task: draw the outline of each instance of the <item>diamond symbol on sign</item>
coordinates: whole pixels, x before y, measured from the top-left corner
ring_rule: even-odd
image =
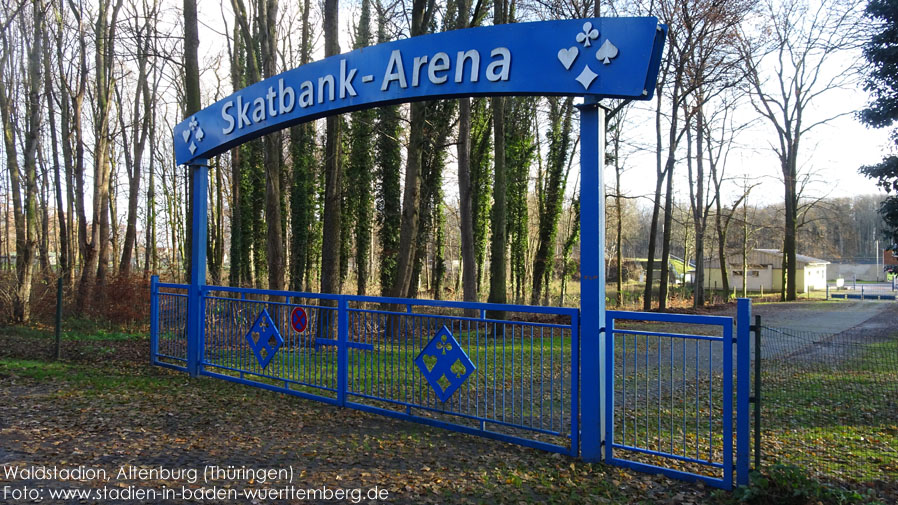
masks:
[[[192,155],[193,154],[194,154],[197,148],[198,147],[194,144],[196,143],[191,142],[189,149]]]
[[[584,89],[588,89],[591,84],[598,75],[587,65],[576,79],[579,82],[583,85]]]
[[[274,323],[265,309],[262,309],[256,321],[245,337],[250,347],[253,351],[261,368],[266,368],[270,361],[284,343],[283,339],[279,333]]]
[[[440,330],[421,351],[415,359],[415,363],[441,402],[445,403],[476,369],[476,368],[446,326],[443,326]]]

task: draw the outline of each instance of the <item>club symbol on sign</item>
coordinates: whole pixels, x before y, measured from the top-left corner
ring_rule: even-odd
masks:
[[[452,348],[452,344],[447,342],[447,335],[441,335],[441,342],[437,343],[436,346],[437,349],[442,351],[442,354],[445,355],[447,351],[451,351],[453,347]]]
[[[591,41],[597,39],[599,35],[598,30],[594,29],[591,22],[586,21],[583,26],[583,32],[579,33],[576,37],[577,42],[582,43],[586,47],[591,47]]]

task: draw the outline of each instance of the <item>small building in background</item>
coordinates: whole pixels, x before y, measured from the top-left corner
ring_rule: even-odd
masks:
[[[783,253],[775,249],[754,249],[747,254],[747,269],[744,273],[741,255],[729,255],[727,269],[730,288],[741,289],[743,276],[746,275],[748,290],[770,292],[782,290]],[[810,290],[824,290],[826,286],[828,261],[804,255],[797,254],[797,279],[796,288],[798,292],[806,292]],[[715,258],[706,264],[705,286],[710,289],[722,289],[722,279],[719,261]]]
[[[898,251],[892,250],[884,250],[883,255],[883,270],[890,276],[898,275]]]

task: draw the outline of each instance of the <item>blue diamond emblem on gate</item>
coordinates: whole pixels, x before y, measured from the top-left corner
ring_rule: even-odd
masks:
[[[441,402],[445,403],[476,369],[476,368],[446,326],[443,326],[440,330],[421,351],[414,361],[417,366]]]
[[[245,338],[256,357],[258,362],[262,369],[266,368],[273,357],[284,343],[284,341],[271,318],[266,310],[262,309],[256,321]]]

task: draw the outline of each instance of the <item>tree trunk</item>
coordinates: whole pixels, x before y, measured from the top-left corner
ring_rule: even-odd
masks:
[[[473,229],[471,183],[470,173],[471,133],[471,98],[464,98],[459,100],[458,141],[457,145],[459,201],[462,266],[462,285],[464,301],[477,301],[477,289],[476,266],[474,251],[474,233]]]
[[[651,310],[652,304],[656,242],[661,203],[661,193],[664,182],[664,176],[665,172],[662,168],[662,141],[661,118],[661,107],[662,89],[659,83],[656,92],[655,127],[656,131],[656,185],[654,194],[652,216],[649,237],[647,266],[645,276],[645,283],[643,299],[643,310],[647,311]]]
[[[341,122],[339,116],[329,116],[326,120],[325,165],[324,233],[322,247],[321,287],[324,293],[339,293],[341,289],[340,282],[339,262],[341,254],[341,202],[342,201],[340,131]],[[338,0],[325,0],[324,23],[325,57],[339,54],[338,29]]]
[[[783,165],[783,170],[785,193],[785,228],[783,252],[784,256],[784,267],[783,272],[785,276],[784,291],[784,300],[793,301],[797,299],[797,268],[796,245],[797,219],[797,161],[794,154],[797,150],[797,141],[789,151],[788,155]]]
[[[505,97],[497,96],[491,99],[494,129],[494,168],[493,205],[491,216],[490,273],[490,288],[488,296],[488,303],[504,304],[507,300],[506,244],[506,195],[505,136]],[[494,24],[499,25],[505,23],[505,12],[507,8],[506,0],[494,0]],[[495,311],[491,317],[502,320],[506,315],[501,311]]]
[[[399,246],[396,277],[392,293],[393,297],[404,297],[409,291],[413,273],[416,248],[413,244],[417,242],[418,231],[420,216],[422,172],[422,159],[424,139],[424,124],[426,104],[422,102],[415,102],[410,105],[410,129],[405,182],[403,196]]]
[[[56,125],[56,116],[55,112],[58,106],[67,107],[64,103],[57,104],[54,97],[51,66],[49,30],[45,30],[44,38],[44,75],[45,97],[48,107],[47,111],[51,140],[51,152],[54,177],[55,202],[57,209],[57,223],[59,238],[59,246],[57,250],[57,261],[59,268],[59,276],[67,280],[70,274],[69,244],[65,210],[63,199],[59,158],[59,150]]]

